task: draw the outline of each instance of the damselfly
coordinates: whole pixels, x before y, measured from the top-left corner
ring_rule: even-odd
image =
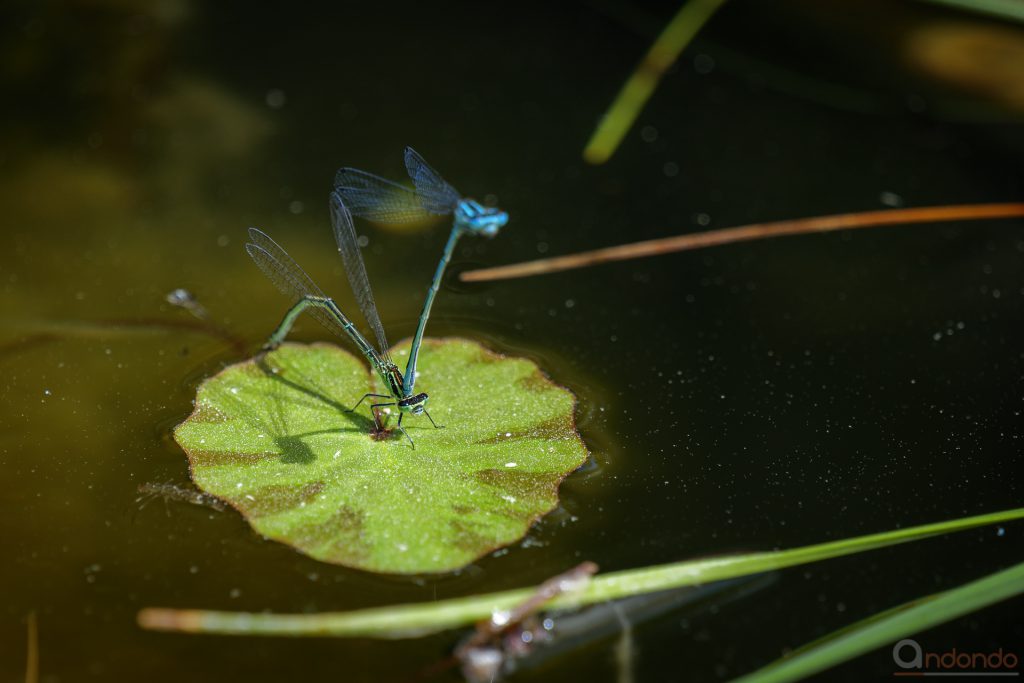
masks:
[[[411,388],[388,353],[388,344],[374,300],[349,211],[338,193],[332,191],[330,199],[331,218],[337,243],[349,281],[365,319],[373,331],[378,344],[377,349],[363,336],[332,299],[326,296],[296,262],[266,234],[255,228],[249,228],[250,243],[246,244],[246,250],[267,277],[284,293],[293,298],[293,304],[264,346],[265,350],[272,350],[282,343],[298,316],[306,310],[328,330],[340,336],[348,336],[377,372],[389,394],[366,393],[348,412],[354,411],[366,398],[385,398],[391,401],[371,404],[371,412],[379,429],[381,424],[377,409],[397,405],[399,412],[397,427],[415,448],[414,442],[402,426],[404,414],[426,415],[434,427],[439,428],[425,408],[428,397],[426,393],[413,394]],[[409,370],[418,349],[413,348],[405,377],[410,377]]]
[[[418,221],[428,216],[453,214],[453,227],[426,297],[413,340],[404,377],[406,396],[411,395],[415,386],[418,355],[430,310],[457,242],[464,233],[493,237],[508,222],[508,214],[498,209],[486,207],[471,199],[465,199],[450,185],[410,146],[405,151],[405,165],[416,190],[355,168],[342,168],[337,172],[333,186],[353,215],[384,223],[398,223]]]

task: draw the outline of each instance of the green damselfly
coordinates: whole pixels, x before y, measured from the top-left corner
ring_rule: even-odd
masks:
[[[272,350],[282,343],[299,315],[306,310],[327,329],[339,336],[348,337],[368,360],[388,390],[388,394],[366,393],[348,412],[354,411],[366,398],[382,398],[390,401],[371,404],[371,413],[378,428],[382,426],[377,409],[396,405],[399,411],[397,427],[415,448],[413,440],[401,425],[405,414],[425,415],[435,428],[439,428],[425,408],[428,398],[426,393],[413,394],[406,388],[406,380],[388,353],[388,343],[379,316],[357,241],[351,215],[337,192],[332,192],[330,198],[331,217],[336,239],[349,281],[365,319],[373,331],[378,344],[377,349],[363,336],[332,299],[326,296],[298,264],[270,237],[256,228],[249,228],[250,243],[245,245],[246,251],[270,280],[284,293],[293,298],[293,304],[264,346],[264,350]],[[411,352],[410,359],[417,355]]]

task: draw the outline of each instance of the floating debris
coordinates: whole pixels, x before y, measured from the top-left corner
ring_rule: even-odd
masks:
[[[220,512],[226,510],[226,505],[220,498],[193,488],[170,483],[163,483],[156,482],[142,484],[137,488],[141,496],[135,500],[140,504],[140,508],[144,507],[152,500],[157,497],[163,498],[165,501],[172,500],[211,508]]]

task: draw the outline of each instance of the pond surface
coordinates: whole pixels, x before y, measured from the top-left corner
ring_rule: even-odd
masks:
[[[522,543],[453,575],[419,580],[380,577],[317,562],[255,535],[236,513],[159,500],[140,506],[138,486],[149,483],[188,484],[187,460],[169,434],[190,410],[198,382],[257,349],[287,306],[242,251],[248,225],[272,233],[345,309],[355,309],[330,235],[326,197],[336,167],[349,165],[401,179],[401,149],[412,144],[464,194],[495,201],[512,216],[499,238],[463,242],[452,269],[508,263],[715,227],[877,208],[1020,200],[1024,145],[1020,110],[979,85],[949,83],[913,62],[914,32],[939,21],[991,27],[1023,40],[1020,29],[919,5],[890,9],[869,2],[830,17],[810,3],[729,3],[669,72],[615,157],[599,168],[583,164],[580,153],[596,122],[675,7],[605,3],[417,6],[331,4],[310,15],[280,3],[190,3],[84,3],[3,9],[4,88],[11,97],[0,122],[0,198],[5,209],[0,254],[0,465],[0,537],[3,541],[0,679],[23,677],[27,614],[38,615],[41,680],[271,681],[297,675],[313,680],[407,680],[449,653],[459,634],[392,642],[198,637],[141,632],[136,611],[153,605],[249,611],[331,611],[447,598],[535,584],[586,559],[609,571],[739,551],[785,548],[1019,506],[1024,399],[1024,222],[1010,220],[901,227],[756,242],[480,286],[448,283],[437,300],[427,335],[472,337],[501,352],[527,356],[579,396],[578,421],[594,462],[564,482],[561,507],[536,525]],[[983,529],[782,572],[769,587],[697,615],[678,611],[636,627],[635,680],[718,680],[749,672],[792,648],[890,606],[979,577],[1024,559],[1018,526]],[[444,223],[406,234],[360,222],[378,305],[393,341],[410,336],[447,230]],[[1018,599],[920,635],[936,651],[1013,649],[1024,635]],[[543,680],[617,680],[608,640],[533,674]],[[892,673],[891,655],[884,647],[827,675],[856,681]],[[212,316],[206,324],[164,300],[179,286],[192,292]],[[302,322],[296,339],[324,339],[316,323]]]

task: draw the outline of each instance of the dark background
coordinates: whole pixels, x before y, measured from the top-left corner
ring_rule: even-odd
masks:
[[[617,91],[678,5],[671,3],[350,4],[136,2],[13,3],[1,10],[4,104],[0,118],[0,466],[1,586],[0,679],[23,680],[26,614],[39,615],[41,680],[406,680],[447,653],[459,634],[396,642],[199,637],[140,632],[136,610],[152,605],[285,612],[339,610],[451,597],[537,583],[587,558],[609,571],[735,551],[786,548],[1019,506],[1024,300],[1024,223],[1010,220],[889,228],[754,242],[484,286],[447,285],[434,308],[430,335],[470,335],[501,351],[529,356],[579,396],[579,424],[597,465],[566,480],[561,509],[541,521],[522,544],[452,576],[416,581],[379,577],[318,563],[255,536],[237,515],[157,500],[139,509],[137,487],[144,482],[187,483],[187,462],[169,431],[189,413],[197,382],[246,354],[191,326],[193,319],[163,301],[176,286],[192,290],[220,325],[256,349],[286,305],[242,252],[247,225],[274,233],[344,307],[353,305],[327,229],[327,192],[336,167],[350,165],[400,179],[402,147],[412,144],[464,194],[493,199],[513,217],[497,240],[464,241],[452,269],[513,262],[715,227],[886,207],[1020,200],[1024,97],[1024,31],[1020,26],[913,2],[728,2],[668,73],[617,153],[603,167],[585,165],[581,149]],[[918,596],[948,588],[1022,561],[1018,526],[973,531],[785,571],[770,587],[702,614],[675,613],[636,627],[635,680],[718,680],[748,672],[832,630]],[[444,227],[407,235],[363,224],[368,269],[391,337],[411,335]],[[1020,600],[1003,603],[915,637],[927,650],[1020,650]],[[608,640],[532,675],[539,679],[616,680]],[[829,681],[890,676],[892,657],[885,647],[825,674]],[[302,324],[298,338],[323,338],[316,325]]]

